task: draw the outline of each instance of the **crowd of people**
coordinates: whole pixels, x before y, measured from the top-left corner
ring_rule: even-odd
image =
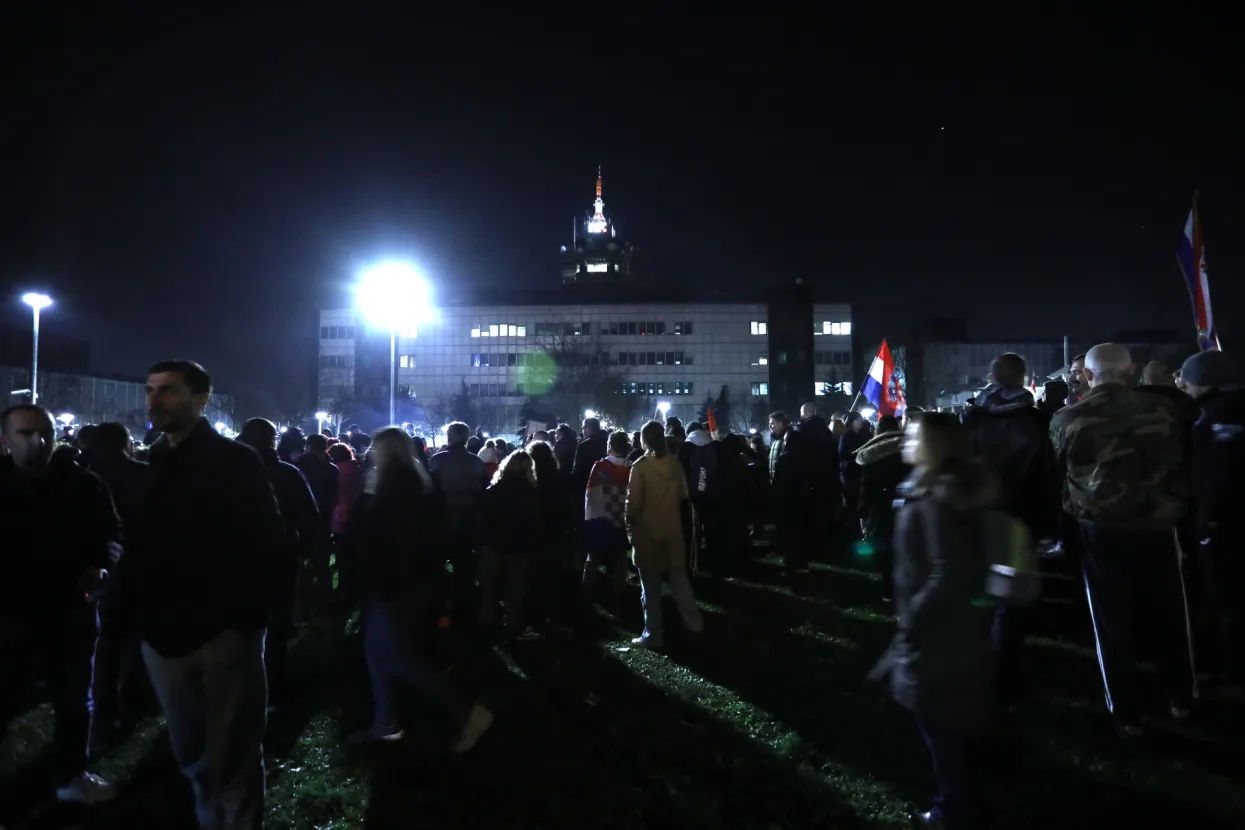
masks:
[[[795,581],[847,537],[873,553],[898,631],[871,675],[914,715],[928,746],[938,790],[934,805],[912,818],[919,826],[989,827],[980,777],[987,741],[1027,689],[1025,638],[1041,612],[986,589],[999,546],[989,516],[1006,515],[1032,547],[1047,540],[1079,563],[1097,645],[1106,705],[1122,740],[1140,738],[1143,717],[1156,709],[1137,677],[1136,620],[1151,620],[1168,717],[1186,719],[1207,680],[1231,690],[1241,681],[1241,618],[1233,585],[1241,564],[1231,551],[1245,424],[1245,393],[1236,364],[1224,352],[1200,352],[1175,373],[1151,363],[1137,386],[1128,349],[1104,343],[1073,361],[1066,383],[1035,402],[1021,356],[999,355],[988,387],[959,415],[910,409],[869,422],[855,411],[824,418],[808,403],[794,420],[781,411],[770,415],[770,442],[668,417],[631,434],[605,431],[597,418],[532,434],[519,447],[454,422],[436,453],[400,427],[306,435],[254,418],[230,441],[203,419],[212,379],[193,361],[167,361],[151,366],[147,386],[149,417],[160,436],[139,461],[124,425],[83,427],[71,449],[55,449],[55,423],[47,411],[27,403],[4,410],[1,515],[19,578],[0,583],[0,736],[41,679],[54,702],[56,799],[90,805],[113,799],[117,790],[87,767],[116,742],[143,671],[164,713],[174,757],[192,787],[201,828],[246,830],[264,825],[264,731],[289,698],[287,645],[299,625],[334,602],[359,608],[373,704],[370,722],[349,737],[360,744],[405,738],[394,695],[407,686],[442,707],[457,726],[447,752],[465,754],[487,733],[495,716],[429,653],[430,634],[446,624],[509,649],[577,628],[597,604],[616,611],[638,585],[643,624],[630,646],[662,650],[668,637],[661,599],[668,585],[682,627],[693,636],[704,627],[693,577],[730,578],[742,564],[751,536],[772,531],[788,579]]]

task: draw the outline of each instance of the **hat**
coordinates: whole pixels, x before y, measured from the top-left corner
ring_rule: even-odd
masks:
[[[1239,373],[1236,361],[1229,355],[1221,351],[1213,350],[1201,352],[1190,357],[1185,361],[1180,370],[1180,377],[1185,383],[1202,387],[1215,387],[1239,381]]]

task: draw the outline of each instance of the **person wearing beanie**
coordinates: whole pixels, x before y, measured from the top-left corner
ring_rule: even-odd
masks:
[[[1202,577],[1200,584],[1204,591],[1211,623],[1206,643],[1201,650],[1207,660],[1206,668],[1217,679],[1239,685],[1245,678],[1245,656],[1240,653],[1245,640],[1245,612],[1239,587],[1245,570],[1235,545],[1245,527],[1245,520],[1240,519],[1241,507],[1245,502],[1245,393],[1239,368],[1232,355],[1219,351],[1205,351],[1188,358],[1180,369],[1181,380],[1198,406],[1199,414],[1191,429],[1190,448],[1193,537],[1197,544],[1192,554]]]

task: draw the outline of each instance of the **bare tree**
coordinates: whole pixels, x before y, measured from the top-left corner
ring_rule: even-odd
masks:
[[[602,346],[600,339],[578,334],[536,336],[536,343],[540,351],[528,355],[527,363],[520,372],[527,393],[536,407],[551,411],[560,419],[573,423],[577,422],[585,410],[591,409],[614,423],[623,422],[629,414],[630,401],[625,402],[620,393],[624,375],[609,362],[609,354]]]

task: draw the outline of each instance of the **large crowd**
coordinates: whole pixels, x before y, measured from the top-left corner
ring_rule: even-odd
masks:
[[[1138,386],[1128,349],[1103,343],[1073,361],[1066,382],[1035,402],[1022,357],[1004,353],[994,363],[991,384],[960,414],[907,410],[868,421],[855,411],[822,418],[813,404],[769,417],[771,440],[714,431],[709,424],[651,421],[636,433],[606,432],[596,418],[531,434],[517,446],[456,421],[436,453],[400,426],[307,435],[254,418],[231,441],[203,419],[212,378],[193,361],[166,361],[150,367],[147,385],[149,415],[158,437],[141,454],[121,424],[84,426],[70,446],[56,448],[56,421],[38,405],[22,404],[3,411],[0,519],[11,552],[9,576],[0,586],[0,737],[40,680],[55,704],[55,798],[91,806],[117,797],[116,788],[87,768],[116,743],[144,674],[164,714],[174,758],[193,788],[198,822],[206,830],[254,830],[264,822],[264,738],[269,716],[289,703],[287,646],[297,627],[332,605],[359,609],[373,702],[370,719],[349,737],[359,743],[402,740],[406,731],[393,702],[398,688],[411,687],[444,709],[457,725],[447,753],[468,753],[488,732],[495,716],[428,652],[429,633],[447,625],[508,650],[577,627],[597,604],[615,610],[638,584],[643,623],[629,647],[662,650],[668,637],[662,598],[668,587],[682,627],[693,636],[705,623],[695,598],[695,578],[730,578],[746,556],[750,536],[772,532],[788,580],[799,581],[814,560],[850,536],[874,552],[884,599],[893,604],[898,630],[871,675],[914,715],[928,746],[937,790],[932,808],[912,816],[919,827],[987,828],[990,800],[979,785],[985,746],[1027,687],[1025,641],[1041,608],[999,582],[1031,576],[1039,543],[1078,562],[1097,645],[1107,711],[1122,741],[1141,738],[1146,715],[1188,719],[1208,687],[1240,691],[1240,620],[1234,540],[1245,425],[1245,397],[1236,363],[1224,352],[1200,352],[1175,372],[1151,363]],[[1151,701],[1138,677],[1135,623],[1144,614],[1153,624],[1164,699]],[[4,792],[0,821],[13,821],[13,795]]]

